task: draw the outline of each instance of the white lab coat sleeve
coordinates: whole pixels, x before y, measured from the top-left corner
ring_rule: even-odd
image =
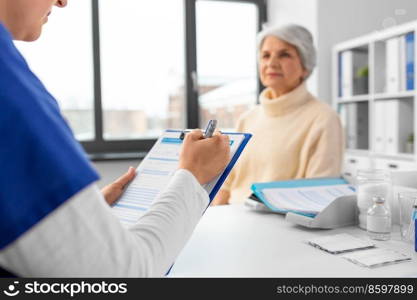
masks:
[[[17,275],[27,277],[149,277],[164,276],[191,235],[193,230],[209,203],[208,194],[189,171],[181,169],[176,171],[170,183],[145,215],[134,225],[128,229],[123,227],[106,203],[96,184],[90,185],[72,197],[7,247],[0,251],[0,266]]]

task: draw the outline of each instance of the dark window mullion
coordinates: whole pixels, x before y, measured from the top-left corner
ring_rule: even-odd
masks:
[[[92,0],[92,11],[93,49],[94,75],[94,113],[95,135],[94,142],[103,142],[103,114],[101,92],[101,73],[100,50],[99,9],[99,5],[98,0]]]
[[[261,31],[262,29],[263,24],[267,23],[268,20],[267,15],[267,0],[262,0],[256,2],[258,9],[258,31]],[[257,67],[258,85],[258,94],[266,87],[261,83],[259,72]],[[256,103],[259,104],[259,97],[257,97]]]
[[[196,0],[184,0],[185,14],[185,71],[186,97],[185,101],[186,115],[187,119],[186,122],[187,128],[199,128],[199,112],[197,82],[197,62],[196,39]]]

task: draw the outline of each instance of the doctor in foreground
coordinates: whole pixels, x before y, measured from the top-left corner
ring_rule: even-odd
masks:
[[[159,197],[146,215],[135,225],[128,229],[123,228],[117,218],[112,214],[110,205],[120,197],[124,187],[135,175],[132,169],[113,184],[100,191],[95,183],[98,176],[61,115],[57,103],[30,69],[11,40],[33,41],[38,38],[53,6],[65,7],[68,0],[0,0],[0,135],[2,139],[0,146],[0,275],[67,277],[164,276],[189,237],[209,203],[209,197],[201,185],[213,179],[224,169],[229,158],[228,138],[218,133],[210,139],[202,139],[202,133],[196,130],[186,136],[180,157],[180,167],[165,190]]]

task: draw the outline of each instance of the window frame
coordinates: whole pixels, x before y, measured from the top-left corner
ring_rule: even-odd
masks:
[[[99,0],[91,0],[92,4],[93,69],[94,77],[94,140],[84,141],[80,142],[92,160],[143,158],[157,139],[104,140],[103,135],[103,115],[101,85],[100,37],[99,12]],[[258,31],[262,29],[262,24],[267,23],[267,0],[184,0],[185,46],[185,115],[187,128],[197,128],[199,125],[199,119],[198,86],[195,77],[197,70],[196,28],[196,1],[214,1],[231,2],[252,3],[256,5],[258,9]],[[262,86],[258,80],[258,94]]]

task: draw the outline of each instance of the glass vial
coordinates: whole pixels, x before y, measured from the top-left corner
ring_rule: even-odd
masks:
[[[367,213],[367,229],[368,235],[371,239],[378,240],[389,240],[391,236],[391,214],[389,208],[385,204],[385,198],[380,196],[376,196],[372,198],[374,203]]]
[[[357,196],[357,203],[359,216],[359,227],[365,230],[367,229],[367,214],[368,210],[373,204],[372,197],[379,196],[383,197],[389,202],[391,195],[391,175],[389,171],[385,170],[370,169],[368,170],[358,170],[356,178]]]

